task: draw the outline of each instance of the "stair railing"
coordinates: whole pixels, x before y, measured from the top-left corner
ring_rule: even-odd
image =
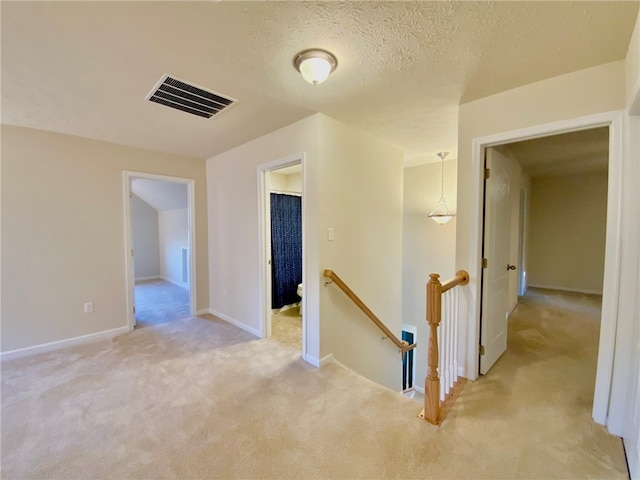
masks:
[[[465,270],[459,270],[453,278],[444,283],[439,282],[439,274],[432,273],[426,287],[427,295],[426,315],[429,328],[429,338],[427,358],[428,368],[425,380],[425,400],[424,407],[419,416],[434,425],[440,425],[458,396],[466,382],[466,378],[458,377],[457,355],[458,331],[458,312],[457,291],[453,288],[459,285],[466,285],[469,281],[469,275]],[[443,296],[445,300],[445,318],[442,320],[442,312]],[[441,379],[438,369],[439,365],[443,366],[444,374]],[[443,328],[437,329],[443,321]]]
[[[388,338],[401,350],[403,356],[407,352],[417,347],[416,343],[409,345],[409,343],[400,339],[396,336],[389,329],[362,301],[344,282],[337,274],[331,270],[324,270],[324,277],[328,278],[332,281],[325,284],[333,283],[341,289],[345,294],[386,336]]]

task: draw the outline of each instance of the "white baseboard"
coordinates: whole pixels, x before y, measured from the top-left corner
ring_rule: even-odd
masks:
[[[196,316],[207,314],[210,314],[210,309],[208,308],[204,308],[206,309],[197,310],[196,312]]]
[[[579,289],[566,287],[545,285],[529,284],[528,287],[532,288],[536,288],[554,290],[570,292],[588,294],[602,295],[604,293],[601,291],[585,289]]]
[[[425,394],[425,390],[424,387],[421,387],[414,384],[414,386],[413,388],[418,392],[424,395]]]
[[[511,315],[517,306],[518,305],[518,301],[516,300],[510,308],[509,311],[508,316],[512,316]]]
[[[68,347],[91,343],[102,340],[107,340],[130,331],[130,327],[121,327],[104,331],[52,342],[42,344],[13,350],[0,353],[0,360],[10,360],[40,353],[44,353]]]
[[[303,359],[303,360],[312,365],[318,368],[322,367],[330,363],[334,362],[333,354],[327,355],[321,359],[319,359],[309,354],[306,354]]]
[[[320,359],[319,363],[319,367],[322,367],[330,363],[337,363],[337,361],[335,359],[333,354],[329,354]]]
[[[178,282],[172,280],[166,277],[163,276],[159,277],[159,278],[167,282],[184,289],[185,290],[189,291],[190,288],[188,283]]]
[[[262,338],[262,332],[259,330],[242,323],[210,308],[206,312],[223,320],[251,334],[259,338]]]
[[[312,365],[319,368],[320,366],[320,360],[316,357],[313,356],[309,354],[305,354],[303,360]]]
[[[140,281],[157,280],[163,280],[164,278],[159,275],[157,275],[153,276],[141,277],[137,277],[133,280],[136,282]]]
[[[467,374],[466,370],[462,367],[458,367],[458,377],[463,377],[469,379],[469,377]]]

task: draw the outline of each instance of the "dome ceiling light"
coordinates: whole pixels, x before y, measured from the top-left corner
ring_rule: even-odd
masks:
[[[321,49],[309,49],[298,53],[294,59],[294,65],[301,74],[304,79],[309,83],[313,85],[317,85],[325,81],[328,77],[335,69],[337,65],[337,60],[335,56],[329,52]]]

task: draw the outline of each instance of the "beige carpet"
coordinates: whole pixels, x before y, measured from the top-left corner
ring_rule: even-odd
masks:
[[[294,307],[272,315],[272,337],[288,346],[301,350],[302,340],[302,319],[299,307]]]
[[[581,342],[597,330],[597,321],[576,319],[591,307],[565,308],[556,315],[538,303],[543,293],[527,297],[512,325],[512,349],[484,379],[468,385],[446,422],[438,429],[416,418],[419,404],[333,365],[318,370],[300,361],[299,351],[274,339],[258,340],[230,325],[212,318],[187,318],[134,331],[115,340],[2,363],[2,479],[13,479],[290,478],[490,478],[627,478],[621,442],[590,420],[587,373],[593,375],[592,349]]]
[[[189,291],[181,287],[161,279],[153,279],[151,280],[137,281],[135,285],[136,328],[143,328],[150,325],[171,321],[190,316]]]

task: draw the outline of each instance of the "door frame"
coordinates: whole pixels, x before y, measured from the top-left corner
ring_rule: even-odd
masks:
[[[133,330],[136,324],[134,311],[135,303],[135,275],[133,257],[133,228],[131,210],[131,183],[133,179],[140,178],[185,184],[187,186],[188,214],[189,279],[189,289],[190,315],[194,317],[197,313],[197,293],[195,219],[195,180],[192,179],[123,170],[124,225],[125,257],[125,279],[126,289],[127,323],[129,330]]]
[[[518,244],[518,259],[517,272],[518,276],[517,289],[517,295],[521,296],[525,294],[528,287],[527,274],[525,262],[526,254],[527,231],[526,227],[528,206],[527,195],[525,189],[519,188],[519,224],[518,229],[519,233]]]
[[[482,208],[484,192],[484,148],[499,146],[503,144],[600,127],[609,126],[609,154],[605,261],[601,324],[598,359],[592,415],[596,423],[606,424],[609,409],[617,324],[619,279],[621,268],[621,182],[623,151],[624,111],[612,111],[524,128],[472,139],[472,168],[471,203],[477,206],[471,213],[471,236],[469,273],[471,278],[480,279],[481,271],[483,215]],[[465,362],[467,366],[467,374],[473,380],[478,378],[481,293],[480,282],[476,281],[470,288],[472,289],[468,304],[468,330]]]
[[[300,310],[302,317],[302,359],[307,360],[307,292],[308,291],[306,278],[307,266],[307,258],[306,239],[307,235],[306,212],[306,192],[305,153],[300,153],[258,165],[257,170],[258,183],[259,217],[258,221],[259,229],[259,300],[261,320],[261,338],[267,338],[271,336],[271,316],[272,312],[271,303],[271,267],[269,263],[271,255],[270,197],[270,188],[268,174],[273,171],[295,165],[301,164],[302,190],[302,210],[302,281],[304,289]]]

